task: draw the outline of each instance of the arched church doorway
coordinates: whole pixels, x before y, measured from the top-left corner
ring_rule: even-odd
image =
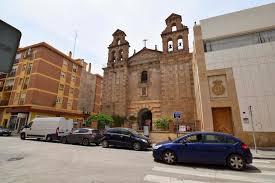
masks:
[[[141,109],[138,114],[138,118],[139,130],[143,130],[143,126],[150,126],[150,131],[152,131],[152,113],[149,109],[145,108],[143,109]]]

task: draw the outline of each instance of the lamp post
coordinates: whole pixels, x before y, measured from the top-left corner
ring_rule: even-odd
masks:
[[[256,154],[257,152],[257,147],[255,137],[254,122],[253,121],[252,106],[249,106],[249,112],[251,120],[252,132],[253,139],[255,150]]]

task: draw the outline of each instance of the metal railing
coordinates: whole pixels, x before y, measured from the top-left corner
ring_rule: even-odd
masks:
[[[8,105],[9,101],[10,100],[0,100],[0,106],[4,106]]]
[[[9,85],[4,87],[4,91],[11,91],[13,87],[13,85]]]

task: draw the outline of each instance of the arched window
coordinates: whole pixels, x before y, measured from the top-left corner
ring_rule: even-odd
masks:
[[[176,24],[173,24],[172,27],[172,32],[178,31],[177,30]]]
[[[114,50],[111,54],[111,61],[114,62],[116,61],[115,55],[115,51]]]
[[[120,39],[118,37],[117,42],[117,44],[120,45],[121,43]]]
[[[147,71],[143,71],[141,74],[141,83],[147,83],[148,79],[148,75]]]
[[[172,52],[173,50],[173,42],[171,38],[169,38],[168,41],[167,45],[168,43],[167,47],[168,45],[168,52]]]
[[[120,50],[119,53],[119,60],[122,61],[123,59],[123,50]]]
[[[182,50],[184,45],[183,44],[183,40],[182,36],[179,36],[177,42],[177,48],[178,50]]]

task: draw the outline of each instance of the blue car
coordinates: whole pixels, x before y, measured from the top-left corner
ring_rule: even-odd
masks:
[[[156,144],[153,148],[153,156],[156,161],[163,161],[168,164],[174,164],[178,162],[193,163],[213,164],[226,165],[235,170],[242,170],[246,168],[246,165],[252,163],[252,155],[248,146],[239,139],[231,135],[222,133],[210,132],[195,132],[184,136],[172,141],[167,141]]]

